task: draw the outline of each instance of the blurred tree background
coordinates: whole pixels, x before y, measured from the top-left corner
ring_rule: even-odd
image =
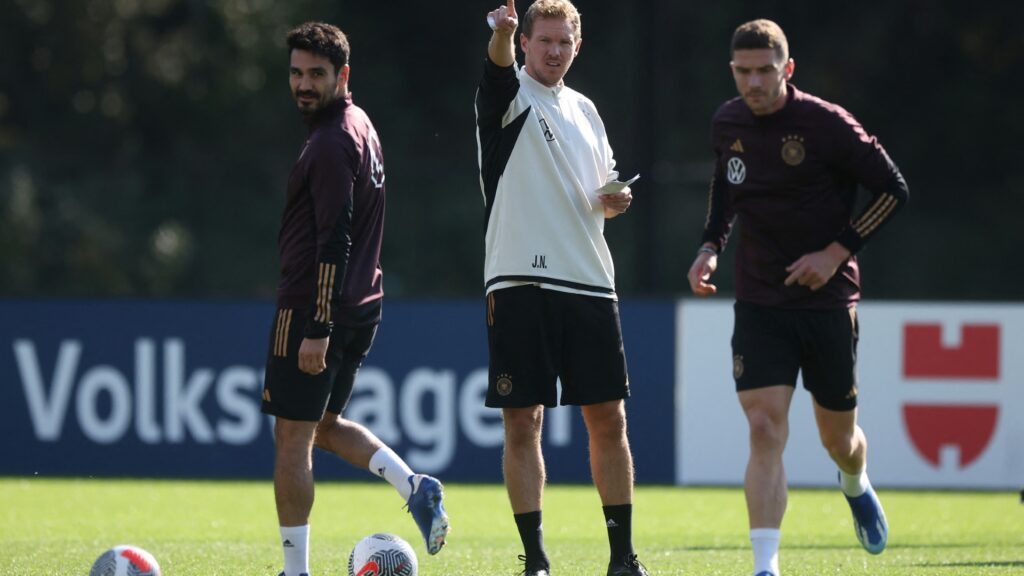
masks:
[[[238,0],[0,0],[0,297],[103,297],[272,298],[277,278],[276,240],[286,178],[306,134],[287,87],[286,31],[304,20],[327,20],[347,31],[352,47],[351,92],[375,122],[383,142],[389,194],[384,259],[386,292],[395,297],[474,297],[482,294],[483,208],[477,175],[473,101],[489,34],[483,18],[498,0],[447,3]],[[886,147],[911,184],[910,206],[862,252],[866,296],[871,298],[1021,300],[1024,273],[1015,253],[1024,246],[1019,218],[1024,212],[1024,113],[1020,112],[1024,48],[1015,8],[1008,4],[904,1],[844,3],[643,0],[634,2],[577,1],[583,17],[583,48],[567,82],[594,100],[603,115],[623,175],[641,174],[630,214],[607,224],[622,295],[662,297],[689,293],[685,279],[703,225],[712,160],[709,144],[710,117],[719,104],[736,93],[727,67],[729,39],[736,24],[757,17],[773,18],[785,28],[797,66],[794,84],[849,109]],[[727,251],[718,278],[721,288],[730,291],[732,259]]]

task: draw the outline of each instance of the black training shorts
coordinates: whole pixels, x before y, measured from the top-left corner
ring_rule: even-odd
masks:
[[[326,411],[341,414],[350,399],[356,375],[372,344],[378,327],[377,323],[356,327],[335,326],[331,335],[326,356],[326,370],[315,376],[301,371],[298,366],[298,351],[303,338],[306,313],[300,317],[293,309],[279,309],[271,333],[261,411],[265,413],[291,420],[308,421],[320,421]]]
[[[796,386],[798,372],[802,372],[804,385],[821,407],[836,411],[849,411],[857,406],[856,358],[858,338],[858,323],[855,307],[824,310],[794,310],[769,307],[738,301],[734,305],[735,321],[732,340],[733,358],[733,371],[737,392],[776,385]]]
[[[558,405],[556,379],[560,377],[562,385],[561,404],[586,405],[627,398],[630,393],[617,302],[609,298],[574,294],[527,285],[495,290],[487,296],[487,317],[489,352],[489,378],[485,406],[507,408],[541,405],[552,407]]]

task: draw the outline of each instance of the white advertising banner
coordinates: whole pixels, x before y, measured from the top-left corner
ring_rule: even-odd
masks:
[[[858,307],[861,328],[858,352],[859,421],[869,440],[869,475],[876,486],[905,487],[1013,489],[1024,485],[1024,311],[1023,305],[886,302],[866,302]],[[681,301],[677,308],[676,379],[677,482],[684,484],[742,484],[748,452],[747,425],[735,393],[730,342],[733,326],[732,302],[724,300]],[[784,458],[789,484],[801,486],[835,486],[836,469],[819,442],[810,396],[799,383],[790,413],[790,437]]]

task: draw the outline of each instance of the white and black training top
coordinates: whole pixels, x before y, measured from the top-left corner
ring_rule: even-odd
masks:
[[[566,86],[546,87],[515,65],[500,68],[488,58],[476,96],[478,159],[486,213],[485,259],[484,276],[486,291],[530,283],[543,288],[615,299],[613,260],[603,234],[605,216],[596,190],[618,176],[605,128],[592,101]]]

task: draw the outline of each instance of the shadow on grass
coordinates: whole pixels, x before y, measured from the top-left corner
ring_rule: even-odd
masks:
[[[904,550],[921,549],[938,549],[973,548],[981,546],[981,544],[971,543],[960,543],[956,544],[946,543],[935,543],[933,544],[891,544],[887,546],[886,550],[900,549]],[[808,544],[806,545],[783,545],[782,549],[793,550],[837,550],[854,549],[859,550],[861,546],[854,544],[833,545],[819,544]],[[750,545],[740,546],[683,546],[672,549],[682,551],[725,551],[750,550]],[[957,566],[957,564],[934,564],[938,566]],[[976,564],[962,564],[966,566]]]
[[[977,562],[941,563],[937,562],[931,563],[918,563],[911,565],[917,567],[942,568],[966,567],[983,568],[1012,567],[1024,567],[1024,561],[979,561]]]

